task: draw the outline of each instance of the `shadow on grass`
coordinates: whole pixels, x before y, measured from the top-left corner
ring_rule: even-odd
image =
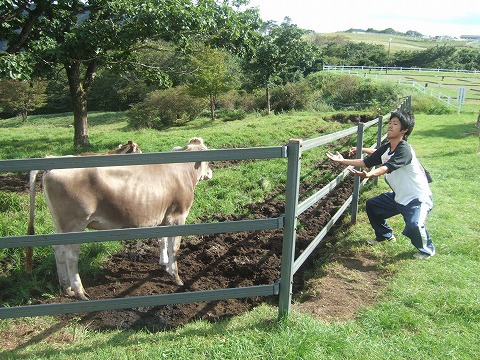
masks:
[[[25,122],[22,121],[21,117],[17,117],[6,119],[0,119],[0,128],[18,128],[24,126],[44,125],[61,126],[68,127],[73,125],[74,117],[73,113],[59,113],[57,114],[37,115],[33,115],[27,118]],[[108,125],[126,121],[127,119],[124,112],[89,112],[87,115],[88,121],[88,125],[91,126]]]

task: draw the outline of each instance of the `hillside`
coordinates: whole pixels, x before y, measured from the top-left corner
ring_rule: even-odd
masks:
[[[387,49],[390,45],[390,50],[393,52],[397,51],[412,50],[423,50],[427,48],[446,44],[461,48],[463,47],[480,49],[480,42],[469,42],[457,40],[444,40],[438,41],[417,39],[413,39],[412,37],[383,34],[362,33],[338,32],[336,33],[328,33],[320,34],[321,36],[332,37],[344,37],[344,38],[354,42],[362,42],[374,44],[379,44],[384,45]],[[391,40],[389,45],[390,38]]]

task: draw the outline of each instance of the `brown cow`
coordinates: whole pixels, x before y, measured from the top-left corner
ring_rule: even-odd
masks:
[[[96,153],[83,153],[73,156],[84,156],[118,154],[142,153],[137,143],[130,140],[125,145],[119,144],[117,149],[102,154]],[[35,234],[34,227],[34,222],[33,222],[35,203],[35,185],[36,177],[39,171],[37,170],[32,170],[30,173],[30,221],[27,233],[29,235]],[[25,270],[28,274],[32,272],[33,260],[33,247],[27,247],[25,251]]]
[[[100,230],[184,224],[194,199],[194,189],[198,181],[211,178],[212,172],[207,162],[137,165],[128,166],[50,170],[43,175],[43,184],[47,205],[53,217],[57,233],[82,231],[86,228]],[[54,245],[57,269],[60,285],[65,294],[83,300],[87,299],[78,270],[80,244]],[[164,238],[159,241],[162,248],[160,263],[166,266],[167,271],[179,285],[183,285],[178,273],[176,253],[180,245],[181,236]],[[201,138],[191,138],[187,146],[173,150],[199,151],[207,149]]]

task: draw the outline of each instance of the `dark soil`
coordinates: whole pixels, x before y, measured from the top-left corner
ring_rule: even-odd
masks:
[[[178,287],[158,263],[159,253],[156,240],[151,239],[127,242],[124,250],[112,256],[104,266],[104,272],[94,278],[83,277],[83,283],[91,299],[100,299],[137,296],[271,284],[279,280],[280,272],[283,230],[273,230],[184,237],[178,256],[179,274],[186,285]],[[358,309],[372,301],[375,293],[382,283],[382,275],[375,267],[374,261],[366,255],[355,253],[355,257],[347,252],[335,254],[338,266],[332,269],[320,279],[307,279],[306,272],[313,267],[316,255],[325,251],[325,243],[336,242],[334,228],[327,240],[297,273],[294,278],[294,298],[303,293],[303,297],[294,308],[299,311],[307,312],[326,320],[339,320],[351,318]],[[75,319],[93,329],[140,329],[159,330],[177,327],[197,319],[212,321],[240,314],[264,302],[278,304],[277,296],[263,297],[183,304],[66,315],[58,316],[64,320]],[[309,244],[351,193],[354,179],[349,177],[327,197],[302,214],[299,220],[301,227],[297,234],[296,255],[300,254]],[[262,204],[248,205],[248,212],[256,218],[270,218],[280,216],[284,211],[284,204],[274,194]],[[0,176],[0,189],[21,192],[28,191],[28,174]],[[299,194],[304,194],[319,185],[303,184]],[[350,272],[360,274],[353,283],[345,275]],[[73,301],[60,296],[47,302]],[[227,218],[218,216],[219,221],[241,220],[232,216]],[[338,173],[339,169],[330,164],[331,169]]]

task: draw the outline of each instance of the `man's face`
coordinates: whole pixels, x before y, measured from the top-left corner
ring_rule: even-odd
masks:
[[[398,117],[393,117],[390,121],[389,123],[387,135],[389,139],[394,139],[399,138],[403,139],[404,134],[409,130],[407,129],[402,130],[401,127],[401,123]]]

